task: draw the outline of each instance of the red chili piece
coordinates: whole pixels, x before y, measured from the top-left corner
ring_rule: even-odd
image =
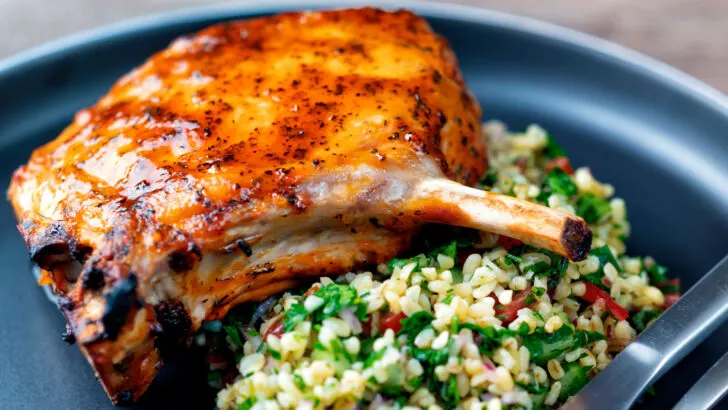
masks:
[[[497,304],[494,309],[497,318],[500,318],[505,325],[517,319],[517,311],[526,307],[526,301],[531,292],[531,288],[529,286],[528,288],[520,292],[514,296],[511,302],[507,305]]]
[[[574,171],[572,167],[568,158],[566,157],[557,157],[547,162],[544,167],[546,174],[555,168],[559,168],[569,175],[573,175]]]
[[[580,298],[590,303],[594,303],[601,299],[607,308],[614,316],[618,320],[626,320],[629,316],[629,312],[611,298],[606,292],[589,282],[584,282],[586,289],[584,295]]]
[[[401,321],[407,317],[403,312],[397,313],[389,312],[380,319],[380,328],[384,331],[387,329],[392,329],[396,334],[402,327]]]

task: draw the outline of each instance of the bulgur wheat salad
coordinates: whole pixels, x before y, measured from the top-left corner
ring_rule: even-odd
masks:
[[[504,236],[443,227],[426,228],[416,241],[420,249],[365,272],[350,273],[334,278],[323,277],[317,283],[268,300],[257,306],[243,306],[221,321],[207,322],[194,340],[208,351],[210,385],[222,389],[216,397],[219,409],[320,409],[327,408],[418,409],[538,409],[558,407],[608,364],[630,341],[679,297],[679,281],[666,278],[666,269],[650,258],[625,256],[625,240],[630,231],[624,200],[613,197],[614,187],[598,182],[586,167],[573,170],[562,148],[540,127],[532,125],[524,133],[509,133],[501,123],[493,122],[484,125],[490,148],[490,170],[480,183],[480,188],[544,204],[583,217],[595,234],[589,258],[577,263]]]

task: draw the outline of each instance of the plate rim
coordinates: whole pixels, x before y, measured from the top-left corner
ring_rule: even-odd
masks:
[[[710,85],[666,63],[622,45],[570,28],[532,18],[486,8],[460,4],[411,0],[396,1],[386,0],[345,0],[341,1],[323,0],[284,0],[271,4],[261,4],[237,1],[181,8],[144,15],[81,31],[30,48],[0,60],[0,79],[9,77],[29,66],[76,52],[82,52],[87,46],[166,26],[189,23],[202,20],[231,18],[257,14],[272,14],[286,11],[369,6],[391,9],[406,8],[426,17],[438,17],[464,21],[506,29],[528,35],[535,36],[600,55],[646,74],[668,87],[698,99],[728,117],[728,96]]]

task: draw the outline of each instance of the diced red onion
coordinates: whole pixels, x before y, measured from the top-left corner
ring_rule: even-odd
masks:
[[[384,399],[381,395],[377,394],[374,399],[371,403],[369,407],[370,410],[375,410],[380,408],[384,406],[386,403]]]
[[[361,323],[354,313],[351,308],[344,308],[339,312],[339,316],[349,325],[352,330],[353,334],[360,334],[362,331],[362,327]]]

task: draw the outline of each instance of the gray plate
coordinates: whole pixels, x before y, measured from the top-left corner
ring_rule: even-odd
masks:
[[[588,36],[535,21],[488,11],[450,5],[404,4],[429,18],[435,29],[449,39],[458,56],[469,85],[483,105],[486,118],[501,118],[517,129],[538,121],[564,144],[576,165],[588,164],[599,179],[615,184],[618,195],[626,199],[634,233],[628,245],[632,255],[653,255],[689,286],[728,251],[728,116],[728,101],[722,94],[673,69],[638,54]],[[290,4],[262,5],[243,4],[200,8],[139,19],[75,36],[0,62],[0,173],[4,191],[12,171],[27,159],[32,149],[53,138],[71,119],[74,112],[102,96],[115,79],[178,36],[221,20],[266,14],[303,6]],[[7,203],[0,200],[0,257],[4,261],[0,277],[0,402],[3,408],[60,408],[95,409],[111,407],[106,396],[76,347],[69,347],[60,340],[64,320],[33,282],[24,246]],[[195,363],[178,363],[166,368],[139,404],[139,408],[212,408],[212,394],[204,388],[204,371]],[[649,408],[668,408],[727,348],[728,330],[725,326],[657,384],[658,397],[644,403]],[[309,8],[320,8],[342,3],[321,1],[306,3]]]

